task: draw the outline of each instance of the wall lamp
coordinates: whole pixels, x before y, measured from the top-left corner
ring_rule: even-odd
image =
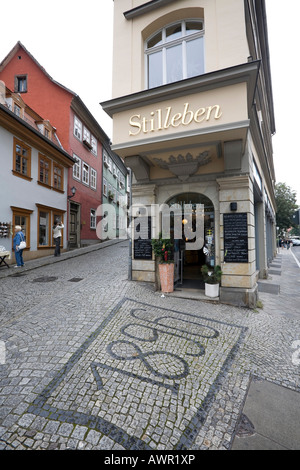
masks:
[[[74,196],[76,192],[76,188],[73,186],[71,189],[72,195],[70,195],[69,194],[68,199],[71,199],[73,196],[74,198]]]

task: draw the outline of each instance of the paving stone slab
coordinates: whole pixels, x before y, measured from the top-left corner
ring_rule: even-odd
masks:
[[[239,432],[239,428],[232,447],[233,450],[300,450],[300,393],[265,380],[252,380],[243,410],[243,414],[252,424],[252,428],[249,434],[245,433]]]

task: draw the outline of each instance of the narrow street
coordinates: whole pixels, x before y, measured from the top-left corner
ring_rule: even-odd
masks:
[[[275,261],[275,272],[265,284],[280,283],[280,291],[275,295],[263,287],[261,294],[262,307],[252,310],[215,303],[178,298],[156,292],[148,285],[128,281],[128,243],[123,242],[64,260],[33,269],[15,270],[0,279],[0,341],[5,350],[5,360],[0,365],[0,449],[41,449],[154,450],[187,450],[192,451],[208,449],[227,450],[238,446],[243,437],[243,409],[250,386],[266,382],[287,389],[299,399],[299,364],[295,358],[295,342],[300,340],[299,321],[299,286],[300,270],[291,254],[284,250]],[[281,421],[282,428],[276,446],[283,448],[299,449],[299,419],[297,430],[293,428],[294,438],[289,435],[285,441],[285,423]],[[276,445],[270,438],[268,446]],[[300,249],[293,248],[298,257]]]

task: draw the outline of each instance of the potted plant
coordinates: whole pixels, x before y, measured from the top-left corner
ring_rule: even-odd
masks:
[[[217,265],[213,268],[206,265],[201,266],[201,272],[203,276],[203,279],[205,283],[205,295],[209,297],[218,297],[219,295],[219,288],[222,274],[221,267]]]
[[[161,232],[158,239],[152,239],[151,244],[156,257],[158,258],[159,266],[159,272],[161,287],[162,292],[167,292],[165,293],[173,292],[174,288],[174,269],[173,250],[172,252],[173,245],[170,239],[163,239]]]

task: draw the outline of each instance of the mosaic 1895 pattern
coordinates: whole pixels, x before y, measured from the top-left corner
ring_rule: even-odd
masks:
[[[228,369],[245,334],[245,330],[238,326],[205,318],[197,315],[161,308],[124,298],[112,311],[101,325],[76,352],[61,371],[35,401],[28,411],[50,419],[84,425],[98,430],[120,444],[126,449],[157,449],[158,443],[166,449],[187,449],[191,445],[204,422],[211,403],[224,375]]]

